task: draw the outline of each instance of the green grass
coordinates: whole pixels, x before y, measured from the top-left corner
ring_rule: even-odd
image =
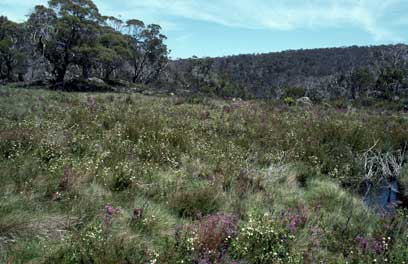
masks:
[[[408,141],[408,119],[403,112],[361,107],[345,112],[327,104],[317,105],[306,109],[277,102],[255,101],[235,102],[204,98],[197,102],[173,96],[161,97],[114,93],[66,93],[11,87],[0,87],[0,263],[127,263],[189,263],[202,260],[206,263],[232,263],[245,260],[256,263],[317,263],[360,263],[381,262],[402,263],[408,255],[405,245],[408,241],[407,214],[402,211],[391,217],[380,217],[362,203],[358,188],[363,175],[362,154],[376,143],[375,148],[380,152],[401,150]],[[282,255],[262,258],[244,249],[245,245],[279,251]],[[248,226],[257,230],[259,237],[253,241],[244,229]],[[260,233],[276,229],[282,241]],[[237,222],[226,225],[210,225],[214,219]],[[141,217],[134,217],[134,209],[144,209]],[[405,168],[400,182],[407,183]],[[107,213],[108,204],[115,209],[115,213]],[[218,229],[234,226],[230,233]],[[214,235],[196,237],[202,232]],[[228,233],[232,238],[222,237]]]

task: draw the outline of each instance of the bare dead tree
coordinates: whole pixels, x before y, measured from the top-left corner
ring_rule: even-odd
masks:
[[[388,184],[390,189],[397,192],[399,190],[394,190],[390,183],[392,181],[398,180],[401,174],[406,152],[406,146],[403,150],[399,150],[394,152],[387,152],[383,153],[374,149],[378,143],[378,140],[370,149],[363,154],[364,168],[365,174],[362,180],[361,184],[365,184],[366,188],[365,192],[364,197],[368,196],[370,192],[372,187],[376,187],[382,184]]]

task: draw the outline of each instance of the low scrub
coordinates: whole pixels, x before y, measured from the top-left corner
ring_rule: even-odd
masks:
[[[278,101],[247,101],[206,98],[195,99],[115,93],[75,93],[14,87],[0,87],[0,102],[0,263],[210,263],[393,263],[402,263],[407,260],[407,212],[403,209],[404,201],[390,214],[381,215],[365,204],[359,188],[367,177],[374,181],[383,177],[387,153],[403,153],[408,141],[408,123],[404,113],[377,105],[352,107],[346,102],[316,104],[307,108]],[[405,198],[408,189],[407,166],[400,162],[395,175]]]
[[[207,215],[218,211],[221,205],[222,199],[214,186],[206,185],[201,185],[197,186],[181,188],[170,197],[170,203],[172,207],[177,213],[179,216],[186,217],[198,217],[203,215]]]

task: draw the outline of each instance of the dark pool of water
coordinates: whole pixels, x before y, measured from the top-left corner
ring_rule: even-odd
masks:
[[[367,183],[365,187],[365,192],[364,201],[367,205],[373,208],[377,211],[381,213],[391,213],[395,211],[395,209],[398,204],[399,185],[397,180],[392,180],[384,183],[377,187],[375,187]]]

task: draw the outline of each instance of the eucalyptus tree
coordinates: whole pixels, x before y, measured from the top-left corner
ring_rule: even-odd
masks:
[[[44,56],[46,45],[51,39],[53,37],[56,30],[56,22],[57,18],[56,14],[53,9],[46,7],[42,5],[38,5],[34,7],[34,11],[30,15],[26,24],[28,40],[29,43],[32,47],[32,56],[38,57],[40,55]]]
[[[395,96],[399,96],[402,88],[405,84],[404,81],[404,77],[406,74],[403,69],[396,67],[388,67],[383,69],[380,74],[377,80],[375,88],[378,93],[379,91],[381,98],[390,100]]]
[[[127,33],[130,43],[130,49],[131,53],[130,60],[130,64],[132,65],[133,71],[132,81],[135,83],[142,83],[147,84],[157,79],[160,74],[165,68],[167,64],[169,52],[165,43],[166,36],[161,33],[161,27],[155,24],[145,25],[142,21],[133,19],[126,22]]]
[[[102,68],[105,80],[110,80],[111,75],[117,70],[123,66],[125,61],[130,55],[129,43],[127,38],[119,32],[115,31],[110,28],[105,28],[103,33],[100,38],[96,50],[98,58],[97,58]]]
[[[142,72],[143,59],[143,55],[142,44],[143,43],[141,34],[145,29],[145,25],[143,21],[135,19],[131,19],[126,22],[127,35],[129,39],[130,45],[130,54],[129,61],[131,66],[133,70],[132,76],[132,80],[135,84],[138,81],[140,73]]]
[[[97,7],[91,0],[50,0],[48,3],[49,8],[42,6],[37,6],[31,15],[29,20],[30,28],[34,31],[32,34],[37,41],[40,48],[44,56],[52,66],[52,73],[55,78],[55,82],[63,82],[65,76],[68,69],[71,65],[76,64],[83,68],[83,74],[87,76],[87,68],[89,64],[85,58],[89,58],[89,43],[93,43],[98,34],[99,26],[102,20]],[[40,25],[36,30],[36,24]]]
[[[352,71],[350,78],[351,84],[350,82],[351,88],[351,95],[354,100],[358,97],[366,95],[373,87],[375,83],[375,78],[368,68],[359,68],[359,69]]]
[[[22,80],[22,76],[25,70],[24,37],[24,30],[22,25],[11,21],[6,17],[2,16],[0,18],[0,79],[9,81],[13,81],[15,73],[17,74],[20,80]]]

